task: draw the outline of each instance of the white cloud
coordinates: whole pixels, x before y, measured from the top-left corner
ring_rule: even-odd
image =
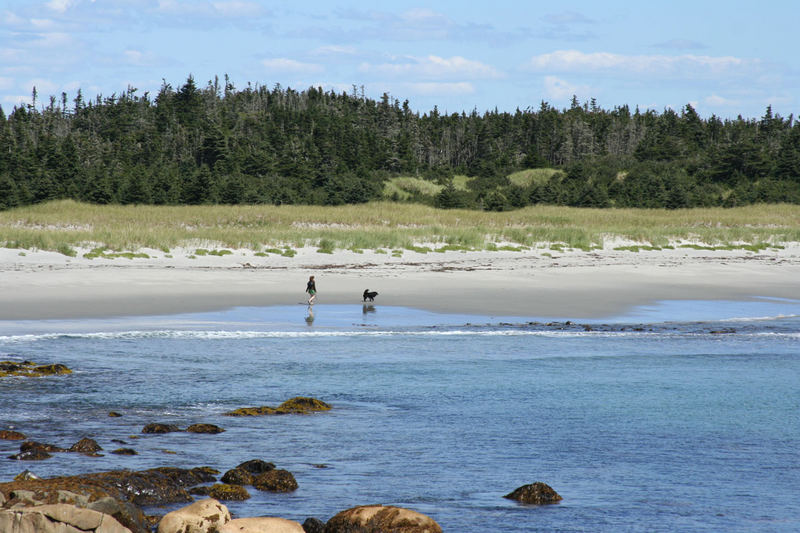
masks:
[[[265,11],[262,6],[254,2],[235,0],[228,1],[221,1],[213,2],[212,4],[217,13],[223,16],[237,18],[252,17],[256,17],[264,15]]]
[[[185,16],[196,16],[208,18],[222,17],[227,18],[249,18],[263,16],[267,12],[262,6],[255,2],[240,0],[220,0],[212,2],[205,1],[167,0],[159,0],[156,10],[161,13]]]
[[[317,48],[311,52],[314,55],[354,55],[358,53],[357,49],[353,46],[325,45]]]
[[[591,91],[590,87],[583,85],[575,85],[555,76],[546,76],[544,79],[544,92],[547,97],[556,100],[561,100],[572,97],[574,95],[588,95]]]
[[[12,78],[2,77],[0,77],[0,90],[6,90],[10,89],[13,85],[14,81]]]
[[[495,79],[503,77],[502,73],[489,65],[476,61],[466,59],[460,56],[454,56],[450,58],[444,58],[437,56],[432,55],[425,57],[408,57],[402,58],[407,62],[399,63],[388,63],[378,64],[362,63],[358,69],[364,73],[377,73],[394,77],[422,77],[428,79],[451,79],[455,78],[468,79],[483,79],[490,78]]]
[[[144,52],[133,49],[128,49],[123,51],[123,55],[125,63],[136,66],[152,66],[159,62],[156,55],[151,52]]]
[[[730,107],[739,106],[742,104],[739,100],[723,97],[716,94],[712,94],[704,99],[704,104],[715,107]]]
[[[632,74],[648,74],[675,77],[695,77],[699,75],[711,76],[725,74],[739,74],[759,68],[759,60],[750,60],[729,56],[712,56],[687,54],[674,56],[664,55],[626,55],[604,52],[585,53],[575,50],[561,50],[532,57],[527,66],[530,70],[550,72],[582,72]]]
[[[47,7],[51,9],[60,13],[64,13],[70,8],[73,3],[73,0],[52,0],[46,3]]]
[[[264,67],[271,71],[275,71],[295,73],[318,73],[324,70],[322,66],[318,64],[300,62],[292,59],[284,58],[275,58],[271,59],[266,59],[261,62]]]

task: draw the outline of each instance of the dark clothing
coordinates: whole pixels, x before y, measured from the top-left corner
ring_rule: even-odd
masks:
[[[307,292],[313,296],[316,292],[315,281],[311,280],[307,282],[307,287],[306,292]]]

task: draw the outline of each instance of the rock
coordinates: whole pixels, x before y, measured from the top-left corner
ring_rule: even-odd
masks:
[[[225,431],[224,429],[216,425],[203,423],[193,424],[187,427],[186,431],[192,433],[213,434],[217,434]]]
[[[267,406],[255,407],[247,407],[241,408],[225,413],[226,416],[254,416],[271,415],[294,414],[308,414],[318,411],[326,411],[331,409],[330,405],[320,400],[307,397],[295,397],[283,403],[276,408]]]
[[[257,489],[262,491],[277,492],[291,492],[297,489],[298,485],[293,475],[288,471],[280,469],[276,469],[257,475],[253,482],[253,486]]]
[[[17,460],[44,460],[52,457],[52,455],[45,451],[39,448],[35,448],[24,452],[9,456],[10,459]]]
[[[512,492],[504,496],[504,498],[511,499],[527,504],[535,504],[537,505],[557,503],[563,499],[558,493],[545,483],[539,482],[519,487]]]
[[[27,469],[22,472],[16,476],[14,477],[14,481],[20,481],[33,480],[40,479],[39,477],[34,474],[29,470],[28,471]]]
[[[57,503],[57,491],[64,490],[88,496],[90,502],[108,496],[121,501],[126,501],[139,506],[189,502],[193,500],[183,487],[203,483],[207,475],[191,470],[165,468],[140,471],[114,471],[55,478],[0,483],[0,491],[8,496],[9,492],[19,490],[27,490],[34,491],[38,499],[46,503]]]
[[[84,495],[65,490],[57,490],[57,502],[60,503],[78,506],[79,507],[86,507],[88,504],[88,497]]]
[[[254,480],[254,475],[240,467],[237,467],[228,471],[222,476],[221,481],[225,483],[236,485],[252,485]]]
[[[60,533],[64,532],[111,533],[131,533],[130,529],[126,528],[112,517],[97,511],[77,507],[65,504],[52,504],[12,510],[0,511],[0,531],[11,532]]]
[[[108,414],[109,417],[120,417],[124,416],[120,413],[115,411],[110,411]]]
[[[24,440],[27,438],[25,434],[16,431],[8,430],[0,430],[0,440]]]
[[[157,533],[209,533],[213,531],[217,531],[231,520],[231,516],[227,508],[216,500],[210,498],[198,501],[190,505],[166,514],[159,523]]]
[[[138,452],[136,450],[129,448],[119,448],[117,449],[110,452],[110,453],[118,455],[127,455],[129,456],[138,455]]]
[[[0,507],[1,509],[4,505],[6,501],[5,495],[1,492],[0,493]]]
[[[95,452],[101,451],[102,449],[97,442],[92,439],[88,438],[83,438],[68,449],[71,452],[76,452],[81,453],[87,455],[96,456],[100,456]]]
[[[34,450],[39,450],[44,451],[49,453],[60,452],[65,452],[69,450],[53,445],[41,443],[34,441],[24,441],[20,446],[20,452],[26,452]]]
[[[9,361],[0,361],[0,377],[11,376],[34,377],[68,374],[73,373],[66,365],[58,364],[38,365],[30,361],[17,362]]]
[[[355,507],[338,513],[327,522],[324,533],[441,533],[442,529],[434,520],[427,516],[412,510],[393,506],[372,505]]]
[[[214,499],[226,501],[241,501],[249,499],[251,497],[247,490],[243,486],[223,483],[218,483],[210,487],[209,496]]]
[[[320,400],[307,397],[295,397],[281,404],[277,409],[280,413],[298,413],[303,414],[318,411],[326,411],[331,409],[330,405]]]
[[[242,469],[252,474],[259,474],[270,471],[275,469],[275,464],[270,462],[266,462],[257,458],[252,460],[246,461],[240,464],[235,468]]]
[[[211,486],[198,486],[190,488],[188,491],[190,495],[203,496],[209,497]]]
[[[304,533],[303,527],[297,522],[281,518],[273,517],[256,517],[252,518],[242,518],[232,520],[218,529],[218,533]]]
[[[15,504],[19,503],[26,506],[40,505],[44,503],[42,500],[38,499],[35,491],[19,489],[13,491],[9,493],[9,500]]]
[[[305,533],[324,533],[325,527],[325,523],[318,519],[313,517],[309,517],[303,522],[302,526]]]
[[[111,516],[123,525],[135,532],[142,528],[147,528],[148,533],[151,528],[147,518],[139,508],[128,502],[120,501],[110,497],[104,497],[88,504],[86,508],[98,511]]]
[[[142,429],[142,433],[149,434],[162,434],[172,432],[180,432],[181,430],[177,425],[156,423],[149,423]]]

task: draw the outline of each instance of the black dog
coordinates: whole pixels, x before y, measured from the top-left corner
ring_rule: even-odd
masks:
[[[368,299],[371,303],[378,294],[378,292],[374,291],[370,292],[369,289],[366,289],[363,294],[363,300],[365,303]]]

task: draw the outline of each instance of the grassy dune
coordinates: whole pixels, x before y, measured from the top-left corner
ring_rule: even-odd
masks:
[[[494,249],[498,243],[510,243],[519,246],[550,246],[588,249],[603,245],[605,239],[618,237],[653,247],[665,246],[680,241],[690,241],[711,246],[776,244],[800,241],[800,205],[765,205],[726,209],[647,210],[639,209],[584,209],[548,206],[538,206],[502,213],[467,210],[439,210],[421,205],[385,202],[336,207],[306,206],[107,206],[90,205],[64,200],[0,212],[0,247],[68,251],[77,246],[104,247],[114,251],[134,251],[145,247],[167,251],[176,247],[249,248],[258,251],[283,247],[317,246],[328,249],[412,249],[423,245],[467,249]]]

